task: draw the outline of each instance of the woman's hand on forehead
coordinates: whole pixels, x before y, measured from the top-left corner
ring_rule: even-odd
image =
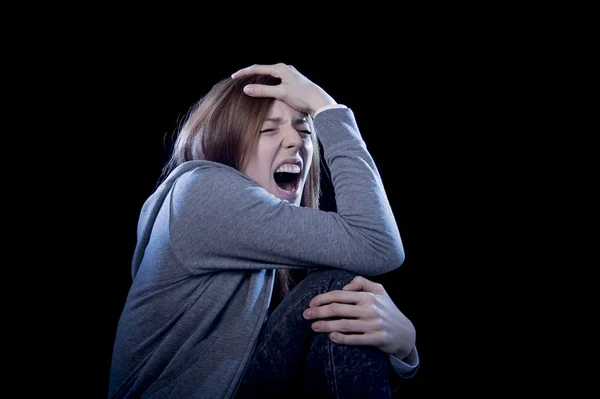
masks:
[[[290,65],[279,63],[274,65],[264,65],[256,64],[239,70],[230,76],[235,80],[242,77],[256,74],[263,75],[269,75],[280,79],[281,83],[275,86],[258,84],[249,84],[244,87],[244,92],[248,95],[254,97],[270,97],[283,101],[293,108],[301,112],[308,113],[311,117],[322,107],[328,105],[337,104],[335,100],[320,87],[307,78]]]

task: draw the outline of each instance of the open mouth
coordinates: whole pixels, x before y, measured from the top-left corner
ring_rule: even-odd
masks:
[[[274,179],[279,189],[289,194],[293,194],[297,191],[299,184],[301,176],[299,170],[297,173],[291,172],[274,172]]]

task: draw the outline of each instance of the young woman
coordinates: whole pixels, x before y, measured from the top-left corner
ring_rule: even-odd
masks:
[[[388,273],[404,263],[404,247],[377,169],[363,141],[351,110],[337,103],[325,91],[287,64],[250,66],[217,83],[191,110],[178,136],[163,182],[142,206],[132,267],[133,280],[117,329],[110,374],[109,397],[180,398],[204,398],[263,397],[302,392],[308,397],[390,397],[390,374],[408,378],[418,369],[414,326],[393,303],[383,287],[363,277]],[[319,136],[336,195],[337,212],[319,211]],[[290,292],[291,272],[301,281]]]

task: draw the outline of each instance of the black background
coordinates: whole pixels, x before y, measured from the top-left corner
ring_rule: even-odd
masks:
[[[26,11],[21,21],[12,13],[3,55],[4,111],[5,198],[14,202],[4,208],[9,250],[17,255],[6,262],[6,332],[19,339],[4,341],[17,356],[7,369],[25,382],[7,381],[23,391],[38,390],[64,397],[105,397],[115,328],[130,282],[130,266],[139,209],[154,189],[176,124],[190,106],[216,82],[239,68],[256,63],[290,63],[354,111],[362,134],[381,173],[405,245],[406,261],[397,271],[372,279],[382,283],[398,307],[415,323],[421,364],[420,372],[403,386],[403,397],[429,397],[433,392],[433,368],[443,393],[464,393],[455,384],[480,388],[475,373],[503,378],[502,384],[485,384],[483,390],[497,389],[522,366],[520,356],[527,352],[505,344],[515,338],[528,349],[529,341],[521,339],[522,326],[489,304],[501,305],[514,296],[513,281],[520,281],[531,265],[519,263],[518,234],[526,234],[526,248],[535,234],[521,222],[546,201],[527,203],[527,192],[549,163],[532,162],[548,135],[559,113],[539,100],[556,101],[557,78],[566,73],[552,69],[557,61],[573,61],[554,50],[558,44],[569,45],[562,17],[545,19],[542,8],[526,14],[519,8],[423,5],[422,10],[387,9],[373,3],[363,9],[339,4],[330,12],[323,5],[293,3],[294,11],[267,5],[220,3],[225,10],[209,10],[197,4],[170,10],[149,6],[133,8],[90,6],[86,9],[50,5]],[[524,173],[523,163],[536,166],[533,173]],[[562,158],[561,151],[547,153]]]
[[[428,137],[434,136],[443,94],[443,87],[437,79],[435,65],[428,65],[416,75],[396,76],[393,66],[359,60],[335,63],[318,57],[310,62],[302,57],[230,57],[224,60],[220,57],[194,65],[182,66],[150,75],[147,81],[129,88],[130,104],[122,110],[133,119],[116,126],[124,138],[117,143],[128,156],[123,159],[119,195],[113,199],[119,202],[122,212],[114,222],[111,248],[115,255],[107,270],[114,283],[105,299],[108,305],[104,328],[105,360],[107,362],[116,321],[129,283],[129,263],[133,249],[137,214],[144,200],[154,188],[172,138],[176,123],[191,104],[215,82],[242,67],[255,63],[287,62],[291,64],[326,90],[339,102],[352,108],[366,143],[376,162],[383,179],[405,245],[406,261],[402,267],[389,274],[371,279],[382,283],[396,304],[415,324],[422,367],[410,385],[431,385],[433,362],[432,355],[433,319],[426,305],[430,298],[431,283],[433,279],[431,265],[419,263],[419,252],[428,250],[426,243],[419,242],[418,235],[423,208],[419,209],[420,186],[427,183],[419,180],[419,170],[424,167],[419,156]],[[333,196],[325,181],[323,207],[329,207]]]
[[[77,324],[61,337],[75,352],[69,379],[75,384],[70,390],[84,392],[86,397],[106,396],[111,352],[118,319],[130,282],[130,263],[135,245],[137,220],[141,206],[155,188],[178,124],[190,106],[209,90],[214,83],[241,68],[254,64],[289,63],[322,87],[338,102],[353,109],[361,132],[380,172],[405,245],[406,260],[403,266],[388,274],[370,278],[383,285],[400,310],[411,319],[416,328],[421,367],[417,375],[403,385],[406,397],[425,397],[432,387],[435,360],[433,342],[437,326],[434,322],[434,282],[440,266],[426,260],[427,253],[436,251],[429,237],[437,199],[431,176],[444,173],[436,156],[448,138],[447,121],[457,106],[449,86],[456,56],[440,38],[421,38],[418,43],[384,36],[383,42],[353,41],[343,38],[317,41],[309,47],[287,42],[264,46],[210,46],[203,43],[194,49],[179,42],[140,40],[134,33],[106,43],[101,38],[68,57],[72,62],[60,65],[60,76],[68,78],[70,100],[61,107],[61,116],[68,121],[69,145],[78,147],[66,160],[65,166],[73,175],[60,181],[71,194],[65,210],[71,217],[69,241],[54,249],[60,252],[68,249],[68,257],[76,266],[77,280],[69,284],[69,293],[59,293],[68,318]],[[324,208],[333,200],[325,181]]]

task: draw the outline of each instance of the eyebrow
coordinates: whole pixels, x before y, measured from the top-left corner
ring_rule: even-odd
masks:
[[[297,125],[302,124],[309,123],[307,118],[305,117],[301,117],[303,118],[298,118],[294,119],[293,124],[293,125]],[[279,117],[275,117],[277,118],[269,118],[265,119],[265,122],[272,122],[280,124],[283,122],[283,119]]]

